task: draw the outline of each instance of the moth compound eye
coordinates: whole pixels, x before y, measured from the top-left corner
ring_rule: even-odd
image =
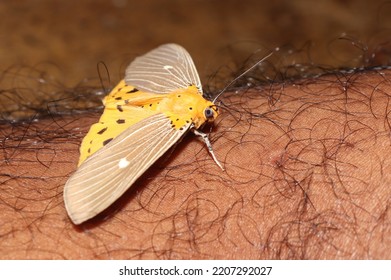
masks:
[[[204,112],[204,114],[207,120],[208,119],[212,119],[214,116],[214,112],[212,108],[206,108]]]

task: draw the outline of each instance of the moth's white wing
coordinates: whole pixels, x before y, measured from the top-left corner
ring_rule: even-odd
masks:
[[[202,88],[198,73],[191,57],[187,51],[182,47],[176,44],[165,44],[153,50],[142,56],[138,57],[127,67],[125,77],[125,82],[142,91],[159,94],[169,93],[180,88],[186,88],[190,85],[195,85],[202,96]]]
[[[86,160],[68,180],[64,189],[64,200],[67,211],[70,217],[75,224],[79,224],[93,217],[101,212],[109,206],[123,194],[145,171],[174,144],[179,141],[184,134],[189,129],[189,125],[180,130],[172,128],[170,119],[162,114],[156,114],[145,119],[128,128],[113,140]]]

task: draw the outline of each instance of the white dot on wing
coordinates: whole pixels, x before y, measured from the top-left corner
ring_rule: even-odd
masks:
[[[118,163],[118,167],[122,169],[128,166],[130,163],[126,158],[122,158]]]

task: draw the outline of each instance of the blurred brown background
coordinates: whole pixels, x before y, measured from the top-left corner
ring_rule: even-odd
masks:
[[[231,61],[242,62],[255,51],[260,50],[264,53],[277,47],[284,49],[287,55],[298,49],[302,51],[300,58],[291,58],[288,63],[312,63],[331,67],[390,64],[391,2],[363,0],[323,0],[315,1],[297,0],[293,1],[235,0],[161,0],[157,1],[115,0],[94,1],[90,0],[69,1],[55,0],[32,0],[28,1],[0,1],[0,70],[2,74],[0,78],[0,110],[9,110],[10,106],[5,107],[6,99],[18,104],[27,98],[33,103],[40,99],[52,99],[61,87],[42,89],[39,84],[53,76],[61,86],[71,88],[91,78],[98,85],[97,63],[102,60],[109,69],[112,86],[121,78],[125,67],[133,58],[163,43],[174,42],[181,44],[191,53],[203,80]],[[29,71],[21,70],[24,66],[29,67]],[[41,98],[42,92],[51,93]],[[24,80],[35,80],[32,84]]]

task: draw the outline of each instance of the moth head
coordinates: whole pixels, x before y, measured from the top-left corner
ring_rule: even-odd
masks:
[[[207,106],[204,110],[204,117],[206,118],[207,122],[212,122],[217,118],[218,114],[218,109],[216,105],[211,102],[208,102]]]

